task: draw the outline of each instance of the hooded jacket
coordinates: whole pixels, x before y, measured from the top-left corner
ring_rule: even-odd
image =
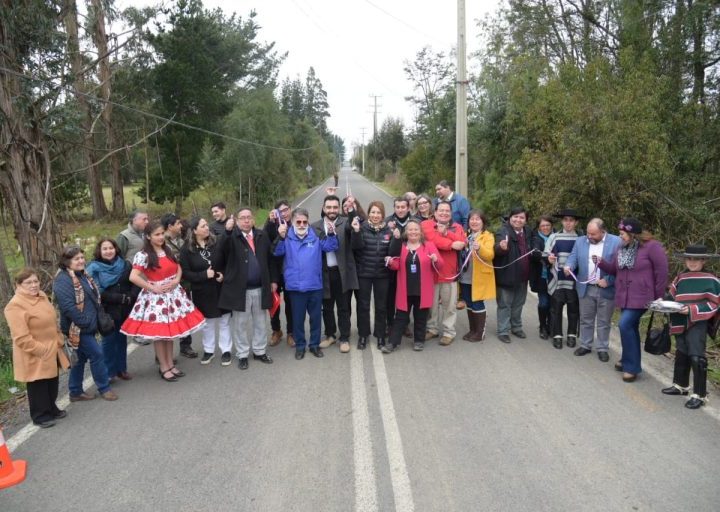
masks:
[[[284,268],[285,290],[303,292],[322,290],[323,286],[322,270],[323,264],[323,252],[330,252],[339,250],[337,237],[332,233],[322,240],[317,236],[312,228],[308,227],[307,235],[303,238],[298,237],[294,227],[290,227],[285,239],[279,238],[275,241],[273,255],[284,258]]]

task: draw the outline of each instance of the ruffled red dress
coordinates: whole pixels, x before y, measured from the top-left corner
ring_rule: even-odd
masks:
[[[142,289],[128,317],[119,330],[126,335],[153,340],[180,338],[187,336],[203,327],[205,319],[201,312],[196,308],[181,286],[177,286],[167,293],[157,293]],[[133,268],[141,271],[151,283],[164,283],[175,278],[177,274],[178,264],[166,257],[164,253],[159,253],[159,267],[154,269],[147,269],[148,257],[143,250],[134,255]]]

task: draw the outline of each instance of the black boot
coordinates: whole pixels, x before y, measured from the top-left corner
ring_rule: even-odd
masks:
[[[684,352],[677,350],[675,354],[673,385],[662,390],[662,393],[668,395],[688,395],[689,389],[690,359]]]
[[[359,336],[357,347],[358,350],[363,350],[366,348],[367,342],[367,337],[361,336],[360,338]]]
[[[546,308],[542,308],[538,307],[539,329],[539,335],[541,339],[548,339],[550,333],[548,323],[549,325],[549,310]]]
[[[685,403],[685,407],[691,409],[697,409],[706,404],[707,398],[707,359],[703,357],[691,356],[690,361],[693,373],[693,393],[690,399]]]
[[[381,337],[377,338],[377,346],[378,350],[382,349],[382,347],[384,347],[386,343],[386,342],[384,337]]]

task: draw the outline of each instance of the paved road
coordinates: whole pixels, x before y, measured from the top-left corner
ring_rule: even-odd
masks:
[[[578,358],[539,339],[515,340],[508,346],[491,336],[481,345],[458,341],[446,348],[430,342],[423,353],[415,353],[406,346],[386,357],[374,349],[342,355],[333,346],[321,361],[310,356],[298,362],[285,344],[270,349],[274,365],[251,364],[249,371],[220,366],[217,359],[209,366],[181,359],[188,376],[174,385],[159,380],[150,347],[140,347],[129,357],[135,380],[117,385],[120,401],[73,404],[57,427],[35,433],[16,448],[13,456],[29,460],[28,481],[0,494],[0,510],[13,512],[42,510],[165,511],[227,510],[278,511],[526,511],[677,511],[716,511],[720,500],[717,471],[720,449],[717,411],[685,411],[682,398],[663,397],[658,390],[665,384],[646,374],[635,384],[624,384],[610,364],[601,364],[594,355]],[[340,193],[350,187],[363,205],[376,198],[390,199],[355,173],[342,172]],[[536,332],[533,298],[529,298],[525,319],[528,332]],[[315,215],[320,211],[321,189],[302,203]],[[494,307],[490,304],[489,333],[494,330]],[[468,322],[462,317],[457,332],[464,332]]]

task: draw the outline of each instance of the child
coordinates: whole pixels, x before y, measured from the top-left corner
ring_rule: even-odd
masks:
[[[684,253],[676,254],[684,259],[686,270],[680,273],[671,284],[669,291],[671,299],[686,305],[681,311],[670,315],[671,332],[676,338],[676,355],[674,369],[673,385],[662,390],[662,394],[687,396],[689,392],[689,376],[691,367],[693,372],[693,393],[685,404],[688,409],[698,409],[707,402],[707,361],[705,354],[708,324],[717,315],[720,308],[720,279],[711,273],[703,270],[706,260],[720,257],[720,255],[709,254],[706,245],[697,244],[688,246]]]

